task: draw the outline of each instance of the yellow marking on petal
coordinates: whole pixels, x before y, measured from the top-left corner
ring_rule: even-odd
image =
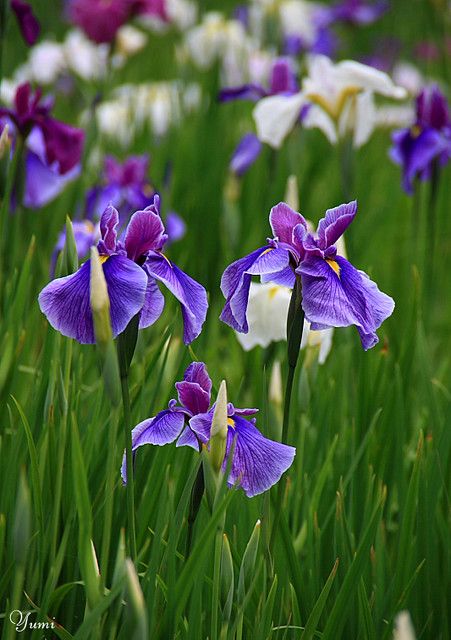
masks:
[[[334,260],[328,259],[325,260],[337,275],[340,279],[340,267],[338,263]]]
[[[413,138],[417,138],[421,133],[421,129],[419,125],[413,125],[410,130],[410,132]]]
[[[259,257],[261,257],[266,254],[273,250],[274,248],[272,247],[270,247],[268,248],[264,251],[261,253]]]
[[[108,255],[99,255],[99,260],[101,264],[103,264],[107,261],[110,256]]]
[[[232,418],[228,417],[230,418],[227,418],[227,425],[233,427],[231,428],[235,428],[235,422]]]
[[[85,223],[84,225],[87,232],[92,233],[94,230],[94,226],[92,222],[90,221],[85,221]]]
[[[277,294],[280,288],[281,287],[276,286],[272,286],[269,290],[269,299],[272,300]]]
[[[336,97],[334,101],[330,100],[319,94],[313,93],[308,93],[307,97],[310,101],[315,103],[328,113],[333,120],[338,120],[339,117],[348,99],[354,97],[361,92],[361,88],[354,86],[348,86],[340,92],[340,94]]]

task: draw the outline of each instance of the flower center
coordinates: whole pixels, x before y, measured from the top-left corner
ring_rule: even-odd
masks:
[[[326,259],[326,261],[336,274],[340,279],[340,265],[335,260],[331,259]]]
[[[235,429],[235,421],[231,418],[229,417],[227,420],[227,425],[230,426]]]

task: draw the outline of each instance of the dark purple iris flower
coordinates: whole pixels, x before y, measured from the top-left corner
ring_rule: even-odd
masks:
[[[291,95],[299,90],[297,81],[292,62],[289,58],[281,57],[274,60],[271,70],[268,89],[257,83],[250,83],[235,87],[228,87],[221,90],[219,94],[219,100],[222,102],[227,102],[235,100],[244,100],[257,101],[264,97],[272,95],[281,94]]]
[[[326,211],[326,216],[319,222],[317,238],[308,232],[307,224],[302,215],[294,211],[286,203],[279,203],[270,211],[270,223],[275,238],[268,240],[268,244],[230,265],[222,276],[221,286],[226,302],[220,318],[238,332],[248,333],[248,325],[246,317],[251,277],[260,275],[262,282],[273,282],[290,288],[294,288],[296,276],[302,280],[302,304],[306,319],[310,322],[313,330],[356,325],[365,351],[379,342],[375,331],[394,310],[394,302],[390,297],[380,291],[364,272],[357,269],[344,258],[337,255],[336,242],[353,220],[357,210],[357,203],[354,201]]]
[[[69,9],[69,17],[72,22],[80,27],[91,40],[99,44],[113,42],[119,29],[131,18],[137,15],[149,15],[157,17],[163,20],[167,20],[165,0],[70,0]]]
[[[30,83],[26,83],[19,86],[16,92],[14,109],[0,108],[0,118],[7,118],[12,124],[16,134],[22,135],[23,140],[27,138],[34,129],[38,129],[42,135],[45,152],[45,163],[55,169],[62,175],[70,171],[79,164],[83,148],[84,138],[84,131],[66,124],[51,117],[50,113],[53,106],[53,101],[42,98],[41,90],[37,89],[33,94]]]
[[[21,33],[25,41],[29,46],[33,46],[36,42],[39,36],[40,30],[40,25],[29,3],[22,0],[11,0],[11,7],[17,19]]]
[[[427,180],[431,177],[433,165],[444,166],[451,157],[451,120],[446,99],[437,86],[430,86],[422,91],[416,99],[416,120],[412,127],[395,131],[392,135],[393,146],[390,151],[390,156],[395,163],[401,165],[403,172],[403,187],[407,194],[413,194],[413,185],[416,178]]]
[[[118,239],[116,231],[119,223],[119,213],[110,204],[103,213],[100,223],[100,240],[97,246],[102,263],[110,300],[111,325],[114,337],[124,331],[132,318],[140,312],[139,328],[147,328],[159,318],[164,308],[164,298],[156,282],[162,282],[180,302],[184,324],[184,341],[187,345],[198,336],[205,320],[208,305],[205,289],[182,271],[161,252],[167,240],[159,209],[159,198],[156,194],[152,205],[133,214],[126,229],[123,242]],[[76,339],[79,343],[94,343],[95,339],[90,302],[90,259],[74,274],[54,280],[43,289],[39,296],[40,307],[51,325],[65,336]]]
[[[177,440],[176,447],[189,446],[198,451],[209,442],[214,410],[214,405],[210,408],[212,384],[204,363],[194,362],[186,369],[183,382],[177,382],[178,401],[174,399],[169,402],[168,408],[155,416],[140,423],[132,430],[132,448],[135,453],[142,445],[151,444],[161,446]],[[228,482],[229,486],[239,485],[249,498],[267,490],[277,482],[285,471],[291,466],[295,455],[295,448],[265,438],[255,426],[255,419],[248,420],[245,418],[256,413],[258,409],[237,409],[229,402],[228,410],[226,450],[222,468],[226,471],[229,455],[233,449],[233,455]],[[122,466],[122,478],[126,482],[125,456]]]

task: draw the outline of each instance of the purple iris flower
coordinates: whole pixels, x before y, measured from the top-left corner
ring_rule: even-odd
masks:
[[[156,282],[162,282],[180,302],[184,324],[184,341],[187,345],[198,336],[206,316],[208,305],[205,289],[182,271],[163,254],[162,250],[167,240],[159,209],[159,198],[156,194],[152,205],[133,214],[127,226],[123,241],[117,239],[117,230],[120,215],[111,204],[105,209],[100,222],[100,240],[97,246],[102,263],[109,294],[112,331],[114,337],[123,331],[134,316],[140,312],[139,328],[147,328],[159,318],[164,308],[164,298]],[[65,336],[73,338],[82,343],[94,343],[95,339],[90,302],[90,260],[87,260],[75,274],[54,280],[43,289],[39,296],[40,307],[51,325]]]
[[[77,252],[77,256],[79,261],[85,258],[88,254],[91,247],[94,246],[99,238],[100,232],[97,224],[96,226],[89,220],[77,220],[72,222],[73,231],[75,244]],[[64,249],[66,242],[66,233],[64,229],[59,236],[52,255],[50,274],[54,275],[56,263],[59,253]]]
[[[416,99],[416,120],[412,127],[395,131],[392,135],[393,146],[390,151],[390,156],[395,163],[401,165],[403,172],[403,187],[407,194],[413,194],[413,183],[416,178],[426,180],[430,178],[434,163],[444,167],[451,157],[451,123],[449,111],[446,99],[437,86],[430,86],[422,91]]]
[[[146,443],[161,446],[177,440],[176,446],[189,446],[198,451],[209,442],[214,410],[214,405],[210,407],[212,384],[204,363],[194,362],[186,369],[183,381],[175,384],[178,394],[178,401],[174,399],[169,402],[168,408],[155,416],[140,423],[132,430],[132,446],[133,452]],[[245,418],[258,412],[258,409],[237,409],[229,402],[228,407],[228,427],[225,456],[223,463],[223,471],[227,469],[229,457],[233,451],[228,486],[239,485],[249,498],[267,490],[277,482],[285,471],[291,466],[295,455],[295,448],[264,438],[255,425],[255,419],[248,420]],[[126,482],[125,456],[122,466],[122,478]]]
[[[121,164],[114,156],[105,156],[102,180],[102,184],[95,186],[87,193],[86,202],[86,215],[90,218],[98,219],[108,203],[112,203],[122,218],[130,211],[147,208],[154,200],[155,190],[147,178],[149,166],[149,159],[148,155],[130,156]]]
[[[326,7],[321,9],[323,17],[326,23],[330,24],[337,21],[345,22],[354,25],[361,26],[370,25],[379,19],[388,9],[390,4],[385,0],[376,0],[376,2],[367,2],[364,0],[343,0],[332,7]]]
[[[268,89],[264,87],[260,84],[256,83],[250,83],[235,87],[228,87],[221,90],[219,94],[219,100],[222,102],[227,102],[235,100],[246,100],[257,101],[264,97],[272,95],[281,94],[289,95],[298,92],[298,85],[292,62],[289,58],[282,57],[274,60],[270,76]]]
[[[54,119],[50,115],[54,102],[48,99],[42,100],[42,94],[39,88],[33,94],[30,83],[26,83],[19,86],[16,92],[14,109],[0,108],[0,118],[6,118],[12,123],[16,132],[26,139],[35,127],[42,133],[45,152],[45,161],[47,165],[56,167],[60,175],[65,174],[79,164],[82,152],[84,139],[84,131]]]
[[[358,204],[354,201],[326,211],[326,216],[319,222],[317,238],[309,232],[304,217],[284,203],[280,203],[271,209],[269,218],[274,237],[266,245],[230,265],[222,276],[221,286],[226,302],[220,318],[238,332],[248,333],[248,325],[246,316],[250,285],[252,276],[260,276],[263,282],[271,282],[293,288],[297,277],[301,279],[302,289],[302,305],[306,318],[311,324],[312,330],[356,325],[365,351],[379,342],[375,331],[394,310],[394,302],[390,297],[380,291],[364,272],[357,269],[345,259],[337,254],[335,244],[354,218]]]
[[[29,3],[22,0],[11,0],[11,7],[17,19],[21,33],[26,43],[30,46],[34,45],[39,37],[40,29],[40,25]]]
[[[230,168],[233,173],[240,177],[243,175],[256,160],[261,152],[262,148],[262,144],[256,135],[252,133],[247,133],[242,137],[233,154],[230,163]]]
[[[318,54],[325,55],[331,58],[335,57],[339,42],[337,37],[331,30],[328,25],[317,28],[313,43],[307,43],[300,35],[294,34],[289,34],[284,37],[283,48],[285,55],[290,56],[297,56],[306,52],[314,54]]]

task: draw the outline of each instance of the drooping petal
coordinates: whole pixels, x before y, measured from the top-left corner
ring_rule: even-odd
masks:
[[[261,85],[254,83],[250,84],[246,84],[235,87],[226,87],[221,90],[218,97],[220,102],[228,102],[236,100],[249,100],[255,102],[267,95],[266,90]]]
[[[81,343],[94,343],[95,339],[90,301],[90,263],[88,259],[76,273],[50,282],[41,292],[39,296],[39,303],[41,310],[46,316],[51,326],[67,337],[73,338]],[[113,337],[124,331],[131,319],[142,309],[147,283],[147,276],[141,268],[124,256],[114,255],[102,263],[110,300],[110,312]]]
[[[261,152],[262,146],[261,142],[255,134],[249,133],[243,136],[235,149],[230,162],[230,169],[238,176],[242,176],[256,160]]]
[[[191,343],[200,333],[205,320],[208,307],[207,295],[205,289],[198,283],[186,274],[162,254],[151,252],[145,262],[144,267],[147,273],[163,283],[180,302],[184,325],[184,331],[183,335],[185,344]]]
[[[300,92],[292,95],[277,95],[266,97],[259,101],[253,110],[253,114],[259,139],[276,149],[280,148],[284,140],[296,123],[298,119],[303,105],[306,104],[306,97]]]
[[[47,163],[51,164],[57,160],[60,173],[64,174],[80,163],[83,147],[85,134],[83,130],[66,124],[47,116],[40,125],[44,137]]]
[[[302,121],[302,126],[308,129],[317,128],[321,130],[331,144],[336,144],[338,140],[336,125],[328,113],[318,105],[314,104],[310,104],[308,109]]]
[[[335,244],[339,238],[353,220],[357,211],[357,201],[352,201],[348,203],[340,205],[334,208],[327,210],[324,218],[320,220],[317,230],[320,248],[324,250],[329,247]]]
[[[402,99],[406,97],[407,93],[405,89],[394,84],[390,77],[384,72],[367,65],[351,60],[344,60],[336,65],[341,81],[350,85],[360,87],[387,97]]]
[[[147,444],[162,446],[171,443],[178,437],[182,430],[185,422],[185,415],[181,412],[168,409],[159,413],[154,417],[143,421],[136,426],[132,431],[132,451],[135,452],[138,448]],[[124,483],[127,483],[126,464],[125,454],[124,453],[122,464],[121,473]]]
[[[207,443],[210,438],[210,434],[214,410],[212,408],[208,412],[201,414],[196,415],[189,419],[189,425],[192,430],[203,443]]]
[[[144,302],[140,316],[139,328],[142,329],[149,327],[160,317],[163,311],[165,302],[164,297],[159,288],[154,278],[149,276],[148,279]]]
[[[43,162],[35,153],[28,151],[26,158],[24,205],[30,208],[41,208],[50,202],[60,194],[68,183],[74,180],[80,174],[80,166],[76,166],[70,171],[63,175]]]
[[[311,321],[313,329],[324,327],[340,327],[356,325],[361,335],[363,347],[367,349],[375,345],[378,339],[375,332],[385,319],[390,316],[394,308],[394,301],[387,295],[379,291],[376,284],[363,272],[356,269],[345,259],[337,256],[334,260],[328,260],[315,256],[310,256],[296,270],[302,276],[303,307],[307,321]]]
[[[117,240],[117,232],[116,230],[119,223],[119,215],[115,207],[110,204],[109,203],[102,214],[100,221],[100,226],[101,236],[103,243],[102,249],[104,248],[107,253],[115,251]]]
[[[227,460],[233,445],[233,456],[230,474],[228,480],[230,486],[237,484],[242,487],[248,497],[252,497],[266,491],[279,481],[283,473],[291,466],[296,452],[295,448],[265,438],[251,422],[235,414],[230,421],[234,424],[229,426],[228,431],[226,454],[223,466],[224,471],[227,466]]]
[[[233,263],[224,271],[221,281],[221,289],[226,300],[220,319],[237,331],[246,333],[248,329],[246,315],[250,284],[252,275],[274,274],[283,270],[288,266],[290,254],[286,249],[270,247],[263,247]]]
[[[150,250],[156,250],[160,248],[164,234],[164,227],[160,216],[149,209],[138,211],[133,214],[127,227],[125,238],[125,246],[128,257],[132,260],[136,261]]]
[[[293,229],[299,224],[307,230],[307,224],[303,216],[299,213],[295,211],[284,202],[280,202],[271,209],[269,217],[271,228],[275,237],[281,242],[288,244],[292,244],[293,240]]]
[[[191,447],[197,451],[199,451],[199,441],[196,435],[188,425],[183,431],[177,441],[176,447],[187,446]]]

